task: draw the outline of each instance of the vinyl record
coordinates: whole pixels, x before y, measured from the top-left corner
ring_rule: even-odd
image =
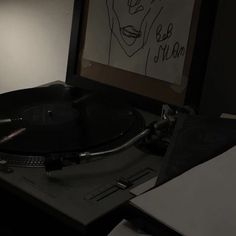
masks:
[[[43,87],[14,91],[0,95],[0,152],[5,153],[32,155],[42,155],[57,152],[82,151],[88,151],[96,149],[107,149],[123,143],[132,137],[143,129],[144,123],[140,114],[136,111],[124,105],[107,98],[103,95],[95,94],[76,88],[57,85],[55,86]]]

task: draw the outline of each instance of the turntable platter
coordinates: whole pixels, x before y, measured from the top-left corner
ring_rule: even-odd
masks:
[[[10,121],[0,123],[0,140],[6,140],[0,143],[0,152],[13,154],[36,155],[42,155],[55,152],[86,151],[96,149],[104,149],[121,144],[142,130],[144,125],[142,117],[138,112],[123,104],[121,104],[111,99],[107,99],[104,95],[92,94],[78,88],[61,86],[41,87],[10,92],[0,95],[0,120]],[[6,139],[9,135],[13,138]]]

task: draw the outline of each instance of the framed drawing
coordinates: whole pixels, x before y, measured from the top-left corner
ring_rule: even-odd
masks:
[[[100,84],[104,84],[162,102],[177,105],[183,105],[197,99],[192,97],[201,92],[201,85],[204,75],[204,67],[206,63],[207,53],[210,40],[212,25],[209,20],[214,18],[214,13],[209,14],[209,5],[200,0],[180,0],[176,1],[170,0],[89,0],[83,1],[75,0],[75,5],[68,72],[67,80],[71,82],[84,79],[98,82]],[[205,51],[201,54],[205,56],[198,65],[194,64],[199,57],[198,44]],[[207,28],[207,34],[202,35],[203,31],[205,34]],[[189,87],[193,91],[189,93]],[[203,40],[199,41],[200,36]]]

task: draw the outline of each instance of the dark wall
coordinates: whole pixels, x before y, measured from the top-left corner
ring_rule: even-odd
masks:
[[[206,114],[219,114],[223,112],[232,113],[236,114],[236,1],[230,0],[220,0],[218,8],[213,36],[213,40],[211,46],[203,92],[200,109],[201,113]]]

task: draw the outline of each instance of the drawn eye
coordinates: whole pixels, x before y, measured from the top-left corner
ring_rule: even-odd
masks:
[[[135,13],[136,11],[136,13],[144,10],[144,9],[143,5],[139,5],[141,6],[137,7]]]
[[[129,13],[132,15],[133,15],[144,10],[144,8],[142,4],[140,4],[141,2],[141,0],[128,0]]]
[[[131,8],[136,6],[140,4],[141,0],[128,0],[128,6]]]

